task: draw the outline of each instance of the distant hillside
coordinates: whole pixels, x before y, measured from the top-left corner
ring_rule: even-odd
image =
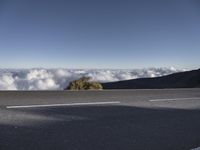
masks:
[[[149,89],[176,88],[191,88],[200,87],[200,69],[196,70],[189,71],[176,73],[165,76],[153,78],[144,78],[136,79],[121,81],[116,82],[102,83],[103,89]]]

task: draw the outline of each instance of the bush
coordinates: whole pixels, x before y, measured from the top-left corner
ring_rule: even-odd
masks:
[[[99,90],[103,88],[101,84],[97,82],[93,82],[89,81],[92,79],[88,77],[83,77],[77,80],[75,80],[69,83],[69,86],[65,89],[72,90]]]

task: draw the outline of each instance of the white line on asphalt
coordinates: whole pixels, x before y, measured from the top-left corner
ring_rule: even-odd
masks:
[[[98,105],[113,104],[117,104],[121,102],[119,101],[111,101],[109,102],[93,102],[79,103],[74,103],[60,104],[51,104],[37,105],[24,105],[18,106],[20,105],[16,106],[6,106],[7,109],[18,108],[30,108],[45,107],[51,107],[66,106],[76,106],[91,105]]]
[[[192,150],[200,150],[200,147],[195,148],[191,149]]]
[[[165,99],[156,99],[148,100],[151,102],[164,101],[172,101],[185,100],[200,100],[200,97],[190,97],[188,98],[179,98]]]

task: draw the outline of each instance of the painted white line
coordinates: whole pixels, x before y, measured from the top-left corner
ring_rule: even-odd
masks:
[[[200,147],[195,148],[191,149],[192,150],[200,150]]]
[[[156,99],[148,100],[151,102],[164,101],[172,101],[185,100],[200,100],[200,97],[189,97],[187,98],[179,98],[165,99]]]
[[[121,102],[119,101],[111,101],[109,102],[93,102],[79,103],[75,103],[61,104],[48,104],[44,105],[46,104],[42,105],[23,105],[19,106],[21,105],[15,106],[6,106],[7,109],[18,108],[30,108],[45,107],[51,107],[66,106],[76,106],[91,105],[98,105],[113,104],[117,104]]]

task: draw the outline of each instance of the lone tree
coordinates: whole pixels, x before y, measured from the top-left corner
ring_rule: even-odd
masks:
[[[100,83],[96,82],[91,82],[90,80],[92,79],[89,77],[83,77],[77,80],[75,80],[69,83],[68,88],[67,86],[66,90],[99,90],[103,89],[102,85]]]

